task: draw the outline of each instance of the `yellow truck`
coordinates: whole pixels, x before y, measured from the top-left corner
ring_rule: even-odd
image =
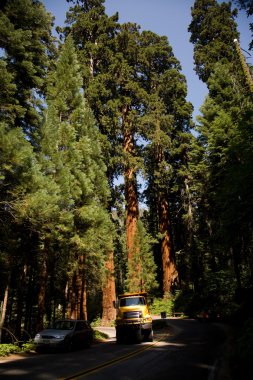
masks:
[[[153,341],[153,337],[152,320],[148,307],[147,300],[147,292],[137,292],[135,293],[126,293],[119,295],[116,304],[117,311],[117,315],[115,323],[116,331],[116,338],[118,344],[128,339],[133,339],[139,342],[144,341]]]

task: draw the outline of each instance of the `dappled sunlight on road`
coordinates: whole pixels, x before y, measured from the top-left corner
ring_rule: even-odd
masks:
[[[158,341],[160,342],[156,343],[156,347],[178,347],[182,348],[180,347],[185,347],[186,345],[187,344],[179,343],[172,343],[164,341]]]

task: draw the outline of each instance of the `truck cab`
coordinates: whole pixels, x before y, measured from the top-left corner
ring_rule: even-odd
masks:
[[[147,292],[138,292],[136,293],[126,293],[119,295],[116,305],[117,311],[117,315],[115,323],[116,329],[116,335],[117,343],[120,343],[127,339],[131,338],[139,342],[144,340],[149,341],[153,341],[153,337],[152,320],[148,307],[147,300]]]

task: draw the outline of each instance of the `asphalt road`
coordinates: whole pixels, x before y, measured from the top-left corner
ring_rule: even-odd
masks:
[[[167,379],[180,380],[216,380],[216,365],[223,352],[224,344],[226,337],[223,325],[212,323],[202,323],[195,320],[173,319],[167,319],[168,327],[155,332],[153,343],[147,342],[139,344],[116,344],[114,336],[115,332],[110,330],[111,339],[104,343],[95,344],[90,348],[67,353],[51,353],[39,354],[16,360],[0,361],[0,379],[47,380],[63,379],[118,380],[163,380]]]

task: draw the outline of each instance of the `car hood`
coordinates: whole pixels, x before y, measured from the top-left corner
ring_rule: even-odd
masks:
[[[69,330],[53,329],[45,329],[41,331],[37,334],[44,335],[67,335],[71,333],[72,331],[73,330]]]

